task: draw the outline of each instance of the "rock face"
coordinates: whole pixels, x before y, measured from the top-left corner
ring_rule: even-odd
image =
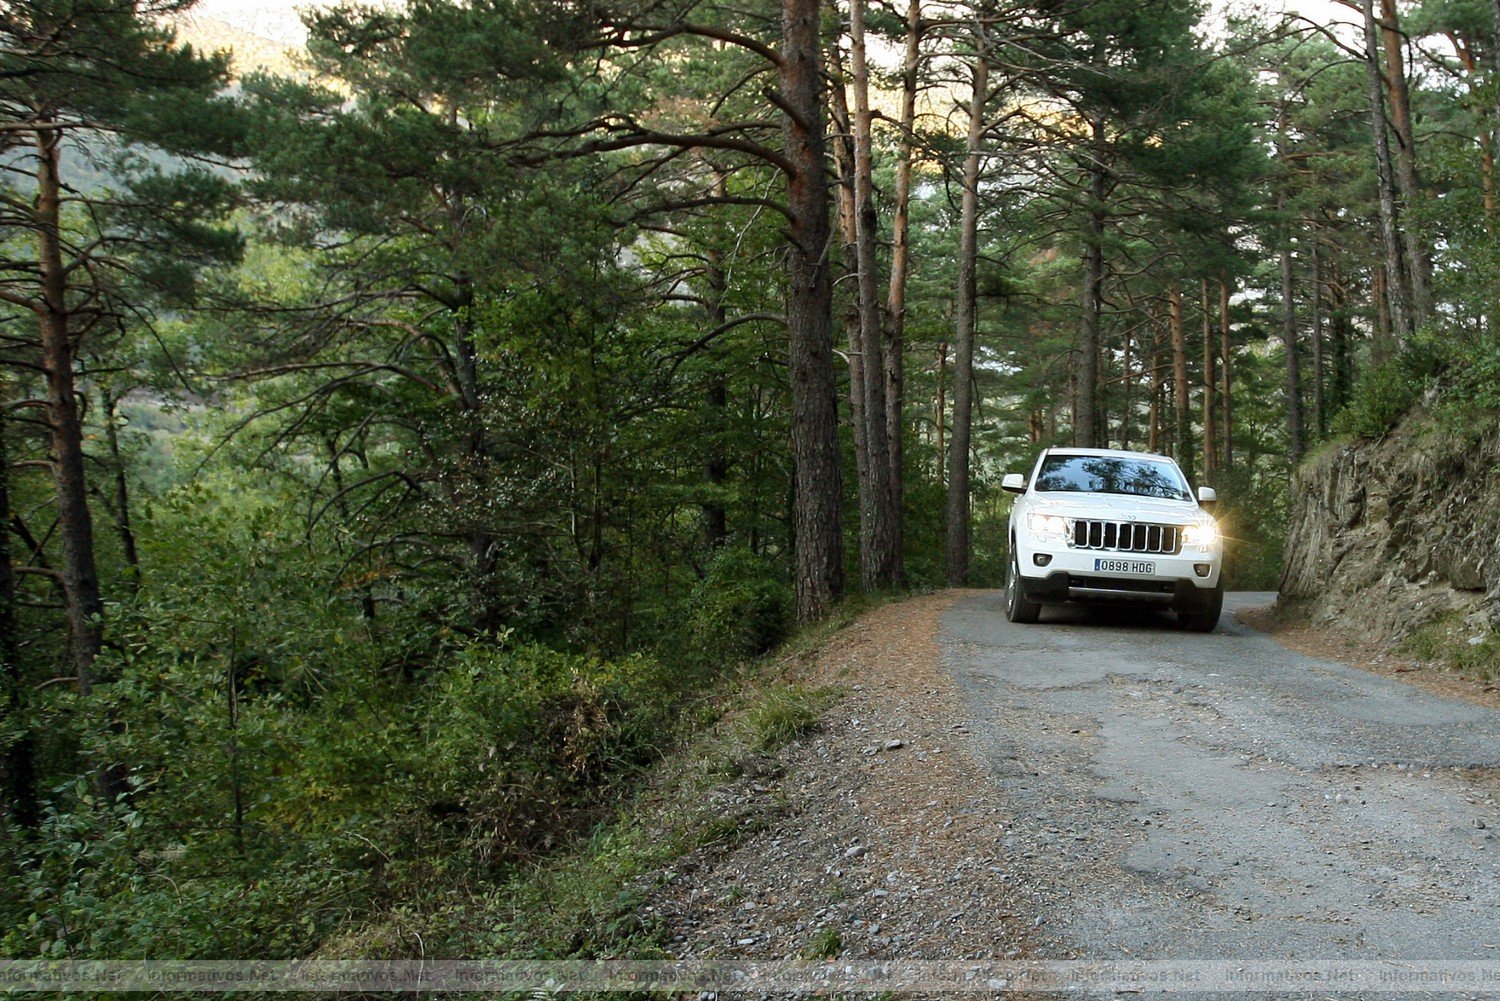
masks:
[[[1366,640],[1393,641],[1448,612],[1472,617],[1472,625],[1493,630],[1500,625],[1500,428],[1475,429],[1461,436],[1446,433],[1420,414],[1408,417],[1385,440],[1344,445],[1310,459],[1294,477],[1281,592],[1283,602],[1303,603],[1315,622],[1337,625]]]

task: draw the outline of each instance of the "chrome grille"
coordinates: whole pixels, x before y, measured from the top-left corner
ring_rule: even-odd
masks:
[[[1073,523],[1072,548],[1108,551],[1165,554],[1176,554],[1180,547],[1180,526],[1078,519]]]

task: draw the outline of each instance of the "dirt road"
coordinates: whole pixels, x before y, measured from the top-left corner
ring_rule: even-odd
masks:
[[[938,641],[975,734],[971,748],[987,765],[1015,821],[1002,843],[1038,894],[1046,923],[1031,945],[1048,958],[1267,958],[1500,960],[1500,780],[1500,716],[1493,710],[1441,697],[1349,666],[1303,657],[1227,617],[1212,636],[1179,633],[1167,616],[1048,609],[1037,626],[1006,623],[989,595],[973,595],[945,611]],[[1274,595],[1232,595],[1230,609],[1267,604]]]
[[[1500,712],[1342,664],[1301,655],[1238,623],[1232,610],[1268,604],[1272,595],[1232,595],[1223,624],[1209,636],[1181,632],[1169,613],[1045,611],[1039,625],[1008,624],[998,592],[942,592],[884,606],[860,618],[794,673],[801,684],[838,685],[843,694],[815,731],[706,794],[742,834],[696,850],[656,876],[641,918],[669,929],[673,957],[764,960],[815,956],[839,963],[940,960],[1404,960],[1500,962]]]

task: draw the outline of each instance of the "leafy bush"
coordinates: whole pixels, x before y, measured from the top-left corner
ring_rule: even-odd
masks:
[[[553,846],[569,831],[568,815],[610,778],[651,758],[670,726],[684,684],[656,662],[639,655],[612,662],[530,646],[509,650],[476,645],[463,651],[433,686],[435,694],[418,710],[424,735],[407,766],[414,780],[414,802],[447,825],[459,827],[482,861],[510,859]]]
[[[1422,385],[1406,365],[1402,357],[1368,369],[1359,379],[1350,400],[1333,418],[1332,427],[1333,433],[1367,439],[1379,438],[1387,434],[1416,401]]]
[[[1450,349],[1459,360],[1451,369],[1452,386],[1444,395],[1438,409],[1439,418],[1450,432],[1463,434],[1494,427],[1500,411],[1500,333],[1491,331],[1480,337],[1456,344]]]
[[[1385,436],[1427,391],[1450,428],[1466,432],[1486,425],[1500,409],[1500,338],[1492,333],[1475,336],[1437,331],[1417,336],[1397,357],[1367,370],[1358,381],[1349,403],[1333,418],[1332,432],[1370,440]]]
[[[741,548],[724,548],[714,555],[704,576],[688,597],[689,640],[694,655],[718,659],[737,660],[764,654],[786,637],[792,620],[793,595],[774,565],[768,560]]]

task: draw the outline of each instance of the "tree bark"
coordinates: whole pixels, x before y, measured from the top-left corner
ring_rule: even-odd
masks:
[[[110,451],[114,492],[113,504],[116,526],[122,549],[122,556],[130,572],[131,589],[133,594],[138,594],[142,583],[142,573],[130,510],[130,499],[124,459],[121,451],[117,424],[119,400],[106,388],[101,387],[100,391],[107,445]]]
[[[1076,389],[1076,413],[1073,443],[1083,447],[1096,447],[1099,443],[1097,411],[1104,274],[1103,241],[1106,221],[1104,204],[1108,194],[1108,173],[1104,164],[1105,126],[1102,116],[1095,116],[1091,123],[1092,157],[1089,169],[1089,195],[1083,267],[1082,314]]]
[[[1281,216],[1279,261],[1282,304],[1282,337],[1285,353],[1285,387],[1289,458],[1293,464],[1299,463],[1303,452],[1303,425],[1299,353],[1296,323],[1291,221],[1288,215],[1288,189],[1290,181],[1289,176],[1283,179],[1277,194],[1277,214]],[[1283,99],[1280,109],[1276,142],[1277,156],[1285,171],[1291,171],[1287,141],[1288,125],[1286,103]]]
[[[874,508],[870,471],[869,424],[866,418],[867,397],[865,388],[864,333],[858,293],[843,297],[842,321],[844,326],[848,353],[850,421],[855,456],[856,494],[859,521],[860,559],[862,583],[868,586],[866,571],[871,564],[874,528]],[[831,89],[833,121],[836,133],[831,144],[838,180],[836,200],[842,238],[840,259],[844,283],[858,285],[858,228],[854,178],[855,164],[852,120],[844,81],[840,76]]]
[[[1385,266],[1380,266],[1372,269],[1371,282],[1371,304],[1374,317],[1374,333],[1371,344],[1371,361],[1377,365],[1382,364],[1392,356],[1392,330],[1391,297],[1388,293],[1389,283]]]
[[[906,45],[901,77],[902,95],[893,196],[892,246],[887,309],[887,339],[885,351],[887,423],[891,472],[892,504],[897,516],[896,563],[897,583],[904,581],[904,554],[905,404],[904,366],[906,303],[909,257],[909,216],[911,179],[914,155],[912,137],[914,127],[921,39],[921,0],[910,0],[908,7]]]
[[[1201,326],[1203,337],[1203,470],[1206,478],[1217,469],[1217,457],[1215,417],[1215,394],[1216,372],[1213,316],[1210,301],[1208,279],[1202,279],[1200,288]]]
[[[898,582],[900,559],[900,511],[895,507],[892,480],[891,441],[893,429],[889,428],[886,392],[887,367],[885,361],[878,278],[877,239],[878,220],[873,189],[872,118],[864,20],[865,0],[850,0],[851,65],[853,80],[854,187],[859,314],[864,352],[862,356],[872,517],[869,552],[862,554],[862,577],[866,591],[892,587]]]
[[[1234,463],[1232,424],[1233,408],[1232,402],[1230,296],[1228,282],[1222,278],[1219,282],[1220,326],[1220,353],[1223,376],[1221,396],[1221,431],[1223,442],[1223,469],[1232,470]]]
[[[841,527],[841,475],[838,446],[836,386],[832,359],[831,302],[828,255],[831,236],[828,219],[829,201],[826,183],[819,0],[782,0],[782,44],[779,67],[780,95],[787,109],[782,122],[786,154],[793,168],[787,177],[788,237],[788,328],[794,470],[794,538],[798,616],[803,622],[822,615],[843,591],[843,553]]]
[[[1343,284],[1341,261],[1335,246],[1335,255],[1330,264],[1330,304],[1332,311],[1330,323],[1330,337],[1331,371],[1328,398],[1330,410],[1335,412],[1348,401],[1352,379],[1350,352],[1351,334],[1347,295]]]
[[[945,437],[947,422],[947,402],[946,397],[948,352],[949,346],[947,342],[940,342],[939,348],[935,409],[936,439],[936,477],[939,482],[945,481],[946,464]]]
[[[1162,325],[1159,305],[1153,308],[1152,325],[1153,338],[1150,358],[1151,390],[1148,417],[1148,450],[1154,453],[1162,452],[1161,435],[1161,414],[1164,392],[1164,384],[1160,362]]]
[[[1318,231],[1314,227],[1309,236],[1309,252],[1312,275],[1312,287],[1310,295],[1313,375],[1311,428],[1320,440],[1327,430],[1323,337],[1323,280]]]
[[[1431,316],[1430,265],[1415,219],[1416,209],[1421,199],[1421,186],[1417,167],[1409,88],[1405,72],[1399,19],[1394,0],[1381,0],[1380,28],[1386,68],[1386,86],[1389,99],[1391,130],[1395,138],[1394,175],[1400,195],[1403,225],[1402,234],[1406,259],[1414,328],[1418,327]]]
[[[1285,386],[1289,457],[1294,464],[1300,461],[1304,450],[1304,433],[1300,368],[1300,357],[1294,301],[1294,280],[1292,255],[1288,244],[1284,244],[1280,254],[1280,278],[1283,303],[1282,318],[1282,337],[1285,354]],[[1290,227],[1287,225],[1284,239],[1290,240]]]
[[[1406,344],[1414,331],[1413,306],[1410,297],[1411,287],[1401,235],[1401,224],[1395,192],[1380,66],[1380,45],[1372,0],[1364,0],[1363,8],[1365,32],[1367,91],[1371,115],[1372,142],[1376,161],[1379,209],[1384,260],[1386,297],[1392,332],[1398,349]]]
[[[1194,478],[1193,459],[1195,444],[1191,429],[1191,404],[1188,378],[1187,349],[1182,297],[1180,290],[1174,285],[1170,293],[1170,325],[1173,365],[1174,428],[1173,437],[1173,453],[1184,473],[1191,482]]]
[[[946,576],[949,586],[961,586],[967,582],[970,553],[970,438],[973,403],[973,353],[977,321],[977,290],[976,281],[979,193],[985,103],[988,87],[988,69],[982,26],[974,25],[975,52],[971,68],[971,99],[961,207],[959,259],[957,265],[952,443],[950,449],[947,501]]]
[[[56,129],[38,131],[38,160],[36,210],[42,305],[38,315],[47,387],[50,459],[53,474],[63,555],[61,571],[68,615],[70,639],[78,692],[87,696],[92,690],[95,661],[102,647],[104,609],[97,570],[92,517],[89,507],[81,421],[75,392],[74,359],[60,225],[61,183],[58,171],[60,135]]]

